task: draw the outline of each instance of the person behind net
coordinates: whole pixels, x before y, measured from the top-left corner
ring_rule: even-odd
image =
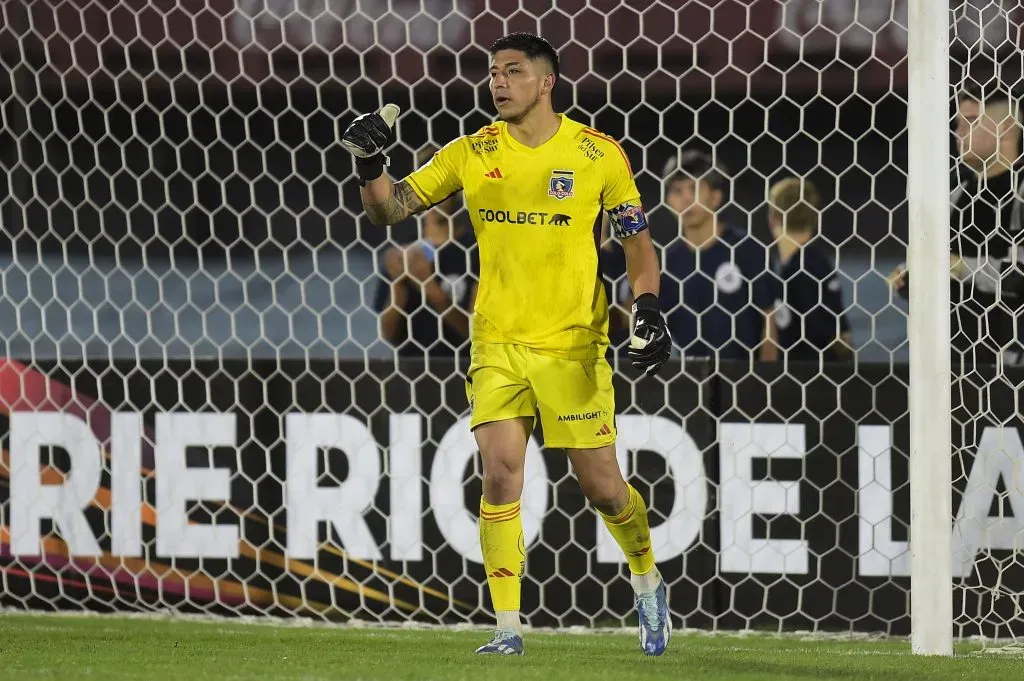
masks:
[[[665,250],[661,290],[662,307],[668,311],[668,325],[673,339],[685,358],[710,358],[719,360],[772,361],[778,358],[772,315],[775,297],[766,247],[742,230],[726,224],[717,216],[728,192],[728,181],[709,155],[699,150],[684,150],[676,157],[670,158],[663,169],[666,205],[678,216],[681,238],[672,242]]]
[[[954,370],[961,371],[973,365],[1021,361],[1021,336],[1019,328],[1024,300],[1024,284],[1019,265],[1010,264],[1022,245],[1022,198],[1024,194],[1024,161],[1021,154],[1021,127],[1019,105],[995,80],[984,85],[972,84],[959,92],[955,134],[961,160],[954,170],[951,217],[951,253],[950,257],[952,362]],[[899,294],[906,298],[910,281],[905,265],[901,265],[890,276],[890,283]]]
[[[407,247],[392,246],[385,251],[382,260],[387,282],[378,287],[373,308],[380,313],[379,322],[382,337],[395,347],[399,356],[405,358],[450,357],[461,355],[468,346],[470,318],[477,290],[478,260],[472,233],[462,216],[456,215],[461,207],[460,195],[453,194],[421,215],[421,238]],[[421,167],[437,152],[437,147],[427,146],[417,154],[417,166]]]
[[[616,458],[612,370],[605,356],[608,345],[608,302],[598,272],[597,224],[602,209],[608,212],[612,231],[623,245],[635,297],[630,355],[636,367],[653,375],[669,358],[672,345],[658,303],[659,267],[640,198],[626,154],[613,138],[553,110],[552,91],[559,79],[558,55],[547,41],[533,34],[514,33],[499,39],[490,47],[490,91],[499,120],[446,144],[428,163],[395,184],[383,172],[398,107],[392,104],[353,120],[341,141],[355,155],[363,205],[371,221],[381,226],[396,223],[462,189],[475,231],[480,257],[480,282],[473,315],[470,365],[466,382],[472,428],[483,462],[483,493],[479,509],[480,543],[497,625],[493,638],[476,651],[481,654],[521,655],[524,651],[520,615],[521,580],[525,569],[525,548],[520,509],[526,448],[538,411],[546,446],[565,448],[580,485],[626,556],[638,611],[640,646],[646,655],[660,655],[668,645],[671,629],[665,583],[654,561],[646,504],[638,492],[623,479]]]
[[[852,339],[849,322],[844,313],[841,284],[833,259],[816,241],[819,223],[820,195],[813,182],[790,177],[773,184],[769,191],[769,227],[774,240],[772,263],[778,286],[773,316],[777,334],[777,341],[783,358],[796,361],[834,361],[851,357]]]

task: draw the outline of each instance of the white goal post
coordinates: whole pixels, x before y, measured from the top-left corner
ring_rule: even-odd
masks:
[[[949,655],[953,654],[952,535],[952,455],[951,416],[950,303],[949,269],[950,235],[948,198],[950,158],[948,148],[936,141],[947,139],[949,131],[949,10],[943,3],[926,0],[911,0],[908,19],[908,194],[909,232],[907,261],[913,282],[909,291],[908,337],[910,349],[909,395],[911,520],[910,524],[912,649],[916,654]]]
[[[487,48],[507,31],[541,32],[561,54],[556,109],[619,140],[634,172],[665,269],[666,310],[680,346],[697,316],[722,329],[755,318],[759,340],[767,311],[778,331],[811,342],[810,319],[829,306],[824,352],[810,359],[752,363],[749,352],[714,362],[691,351],[677,354],[659,377],[641,377],[614,352],[619,462],[650,507],[654,545],[679,628],[864,633],[909,637],[915,654],[950,655],[954,642],[972,637],[1016,641],[1023,635],[1024,447],[1018,397],[1024,366],[990,362],[957,376],[950,358],[950,201],[952,94],[971,80],[1019,91],[1021,68],[979,68],[981,59],[1020,61],[1024,0],[61,0],[0,3],[0,222],[6,239],[0,266],[0,606],[35,610],[155,611],[452,625],[492,621],[475,523],[481,484],[465,389],[466,346],[459,325],[475,281],[473,236],[463,209],[451,224],[432,215],[381,230],[363,216],[352,161],[337,137],[354,116],[393,101],[403,108],[389,171],[402,177],[431,149],[495,120],[486,89]],[[531,627],[633,627],[636,615],[621,554],[580,493],[562,451],[546,447],[539,428],[529,444],[523,514],[528,555],[522,613]],[[801,310],[787,289],[771,223],[770,189],[788,177],[812,182],[821,198],[814,246],[823,255],[814,310]],[[678,212],[665,171],[683,150],[700,152],[719,172],[702,178],[711,204]],[[712,212],[738,241],[711,271],[687,271],[682,224],[708,225]],[[614,239],[600,245],[602,287],[620,313],[630,294]],[[435,259],[428,291],[408,277],[406,255]],[[904,262],[911,274],[908,302],[892,291],[886,278]],[[494,206],[510,228],[541,229],[512,206]],[[736,260],[740,247],[756,249],[756,265]],[[581,139],[577,152],[594,157],[602,149]]]

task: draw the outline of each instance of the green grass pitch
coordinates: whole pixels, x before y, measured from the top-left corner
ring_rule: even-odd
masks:
[[[669,651],[661,658],[644,658],[633,635],[528,633],[524,658],[478,658],[472,650],[486,639],[486,631],[425,630],[315,626],[306,627],[214,621],[6,614],[0,616],[0,679],[18,679],[187,681],[248,680],[316,681],[388,679],[491,681],[554,681],[564,679],[624,681],[635,679],[768,681],[837,679],[842,681],[924,679],[928,681],[1020,679],[1024,676],[1024,659],[978,654],[979,645],[962,644],[953,659],[913,657],[905,640],[874,641],[831,639],[808,640],[793,636],[674,635]]]

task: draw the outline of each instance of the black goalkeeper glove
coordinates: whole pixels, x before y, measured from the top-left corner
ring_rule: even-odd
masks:
[[[671,341],[667,326],[660,309],[658,298],[654,294],[646,293],[639,296],[634,302],[632,309],[634,320],[634,325],[627,353],[634,367],[644,371],[647,376],[654,376],[669,358],[671,353]]]
[[[358,116],[348,127],[342,135],[341,144],[355,156],[356,170],[361,186],[381,176],[384,168],[389,162],[383,152],[391,143],[394,130],[394,124],[401,110],[396,104],[387,104],[378,112]]]

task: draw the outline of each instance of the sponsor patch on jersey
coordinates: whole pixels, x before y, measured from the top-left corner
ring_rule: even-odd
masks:
[[[618,238],[625,238],[638,233],[647,228],[647,220],[642,206],[631,204],[622,204],[609,211],[610,222],[614,235]]]
[[[594,420],[608,417],[608,410],[599,410],[586,412],[563,414],[558,415],[557,420],[559,422],[577,422]]]
[[[482,139],[484,140],[473,141],[470,143],[472,151],[477,154],[488,154],[498,152],[498,139]]]
[[[577,148],[591,161],[596,161],[605,156],[605,152],[601,150],[595,142],[591,138],[584,136]]]
[[[560,200],[573,196],[574,178],[574,171],[567,170],[553,170],[549,183],[548,195]]]
[[[545,212],[533,212],[502,210],[494,210],[481,207],[478,211],[479,220],[484,223],[497,223],[543,225],[552,224],[549,220],[549,214]]]

